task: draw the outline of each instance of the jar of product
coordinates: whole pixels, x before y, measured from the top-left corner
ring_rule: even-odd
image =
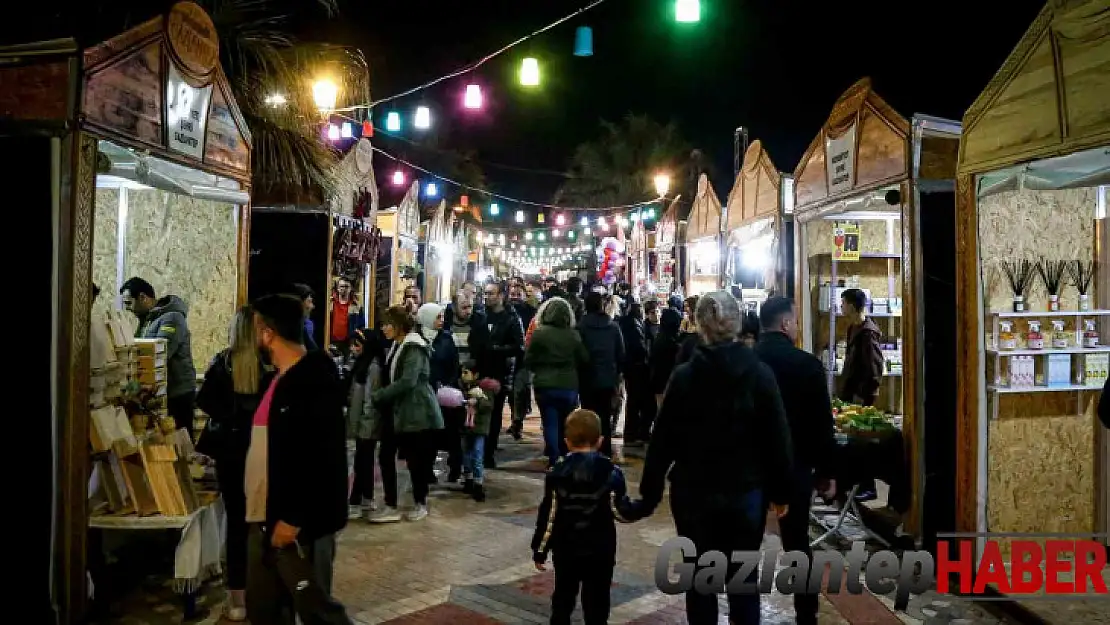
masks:
[[[1060,310],[1059,297],[1057,294],[1049,294],[1049,310],[1054,312]]]
[[[1038,350],[1044,348],[1044,338],[1041,332],[1039,321],[1029,321],[1028,323],[1029,329],[1026,338],[1026,345],[1028,349]]]
[[[1069,339],[1068,334],[1065,330],[1065,322],[1062,320],[1053,320],[1052,323],[1053,329],[1051,339],[1051,344],[1054,349],[1065,349],[1069,347]]]
[[[1083,312],[1087,312],[1089,309],[1089,296],[1085,293],[1081,293],[1079,296],[1079,311]]]
[[[999,321],[1000,329],[998,342],[1000,350],[1014,350],[1017,346],[1017,337],[1013,332],[1013,323],[1007,320]]]
[[[1021,312],[1025,311],[1025,302],[1024,295],[1015,295],[1013,298],[1013,312]]]
[[[1085,329],[1083,335],[1083,347],[1088,348],[1095,348],[1099,346],[1099,335],[1096,328],[1096,323],[1094,319],[1089,319],[1084,321]]]

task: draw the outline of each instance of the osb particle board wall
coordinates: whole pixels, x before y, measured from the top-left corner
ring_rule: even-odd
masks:
[[[128,190],[125,266],[125,277],[140,276],[152,284],[158,297],[170,294],[180,296],[187,304],[193,359],[198,372],[203,372],[214,355],[227,346],[229,324],[235,310],[236,292],[236,230],[233,205],[201,200],[151,189],[147,190]],[[96,217],[94,223],[94,280],[102,288],[101,305],[111,306],[118,287],[116,281],[118,190],[99,189],[97,197]]]
[[[838,265],[838,277],[847,277],[859,272],[861,288],[870,289],[873,296],[886,297],[888,289],[886,270],[880,261],[864,260],[861,265],[866,270],[857,270],[850,267],[855,263],[842,263]],[[831,254],[834,248],[833,231],[835,222],[816,219],[799,226],[805,229],[806,253],[811,259],[818,254]],[[857,222],[860,227],[862,252],[887,253],[887,221],[866,220]],[[821,275],[815,275],[811,261],[810,288],[811,292],[822,282],[829,279],[828,257],[822,258]],[[901,253],[901,222],[896,220],[894,224],[894,253]],[[901,288],[901,270],[896,275],[895,289],[900,292]]]
[[[1092,402],[1098,393],[1085,392],[1081,406],[1076,393],[1047,393],[1000,396],[999,418],[989,423],[987,494],[987,529],[1002,532],[1093,532],[1095,521],[1095,427]],[[1023,191],[1003,193],[978,200],[980,251],[983,268],[985,311],[1011,309],[1012,295],[1000,265],[1003,259],[1094,260],[1094,220],[1096,188],[1055,191]],[[1047,293],[1039,276],[1026,296],[1031,310],[1047,309]],[[1060,296],[1062,310],[1078,309],[1077,291],[1069,285]],[[1027,325],[1018,321],[1014,332],[1026,333]],[[1092,284],[1091,301],[1097,301]]]

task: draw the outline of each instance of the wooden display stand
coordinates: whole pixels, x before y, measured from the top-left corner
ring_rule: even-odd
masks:
[[[721,250],[722,206],[706,175],[702,174],[698,180],[697,192],[687,221],[684,244],[686,264],[685,293],[687,297],[718,290],[720,286],[719,266],[722,261]],[[699,263],[697,250],[711,245],[716,248],[717,262],[699,267]]]
[[[960,147],[957,207],[957,370],[958,472],[957,531],[972,532],[1093,534],[1110,532],[1110,440],[1093,415],[1102,388],[1088,386],[1082,361],[1094,351],[1072,343],[1060,350],[1029,351],[1020,336],[1015,350],[998,350],[998,320],[1013,321],[1015,331],[1025,335],[1028,320],[1039,319],[1051,330],[1051,319],[1065,320],[1068,333],[1076,331],[1082,319],[1097,319],[1102,338],[1110,329],[1110,243],[1105,215],[1107,192],[1089,172],[1110,170],[1110,107],[1105,78],[1110,71],[1110,0],[1057,0],[1048,3],[964,118],[965,133]],[[1093,262],[1097,269],[1089,291],[1089,311],[1081,311],[1076,289],[1065,282],[1058,313],[1049,312],[1043,282],[1038,278],[1026,294],[1027,312],[1014,313],[1009,285],[999,273],[1001,260],[1042,259]],[[1028,602],[1020,604],[1046,622],[1095,622],[1105,619],[1105,601]],[[1007,378],[1010,359],[1027,352],[1037,362],[1035,387],[1014,387]],[[1042,375],[1051,351],[1071,355],[1069,383],[1050,387]],[[1051,225],[1051,234],[1024,226],[1031,223]]]
[[[771,290],[780,295],[788,292],[788,286],[793,280],[793,266],[790,262],[790,251],[784,241],[786,228],[792,228],[793,223],[785,212],[789,176],[779,172],[759,140],[755,140],[749,146],[743,160],[743,165],[728,198],[724,227],[725,245],[725,258],[721,261],[727,277],[724,284],[733,285],[734,251],[743,249],[755,241],[770,237],[771,242],[767,253],[771,261],[765,265],[762,280],[757,284],[744,284],[747,289],[757,288],[764,292],[763,300]],[[793,201],[792,191],[789,200]]]
[[[921,116],[904,119],[872,91],[869,79],[860,80],[842,95],[795,170],[795,284],[804,348],[824,357],[833,392],[837,357],[834,347],[844,336],[847,324],[836,322],[841,276],[858,276],[859,287],[871,291],[872,299],[886,296],[885,322],[879,324],[893,344],[901,338],[902,376],[888,376],[879,399],[884,410],[902,413],[912,492],[911,510],[903,517],[904,530],[929,542],[938,527],[946,529],[944,499],[952,500],[950,439],[952,409],[944,407],[945,387],[952,382],[940,372],[948,370],[952,355],[937,347],[925,353],[925,326],[938,337],[930,345],[948,346],[954,319],[943,285],[951,278],[951,251],[947,255],[948,267],[944,267],[946,247],[953,246],[952,221],[955,162],[960,130],[958,123]],[[837,222],[859,230],[854,253],[844,254],[833,234]],[[927,465],[934,476],[930,483],[930,518],[923,517],[926,495],[923,485]],[[933,377],[926,380],[924,362],[936,360]],[[926,251],[921,244],[924,224],[928,224],[930,247]],[[931,390],[928,421],[925,417],[925,387]],[[925,285],[926,268],[939,279]],[[901,316],[895,315],[893,297],[900,298]]]

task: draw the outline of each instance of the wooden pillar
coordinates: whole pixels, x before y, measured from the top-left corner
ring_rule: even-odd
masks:
[[[978,532],[979,447],[981,443],[979,432],[979,390],[983,373],[979,355],[979,321],[981,302],[979,291],[979,275],[977,205],[973,176],[964,174],[957,177],[956,210],[956,311],[957,379],[962,382],[957,386],[956,443],[956,530],[963,532]]]
[[[923,285],[922,259],[920,246],[919,213],[916,190],[912,180],[901,184],[902,205],[901,209],[902,289],[903,304],[902,337],[903,362],[909,364],[902,377],[903,434],[912,494],[909,510],[905,519],[905,532],[919,536],[922,528],[922,508],[925,470],[923,448],[926,416],[919,411],[923,406],[921,395],[924,388],[924,361],[921,349],[923,330],[921,326]]]
[[[248,303],[249,295],[248,291],[249,282],[250,246],[251,214],[251,207],[249,203],[237,206],[238,213],[237,252],[237,281],[236,306],[242,306]]]

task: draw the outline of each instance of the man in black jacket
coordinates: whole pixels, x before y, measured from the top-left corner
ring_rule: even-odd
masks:
[[[531,412],[532,402],[532,395],[531,372],[524,367],[522,357],[518,357],[515,364],[513,386],[512,384],[513,399],[511,407],[512,423],[509,433],[517,440],[521,440],[524,419]],[[523,282],[517,278],[510,282],[509,305],[515,310],[521,321],[522,328],[527,329],[530,325],[538,310],[527,301]]]
[[[643,318],[643,309],[639,303],[631,302],[628,306],[628,311],[618,322],[624,340],[625,354],[625,377],[626,398],[624,432],[624,444],[626,448],[640,446],[650,438],[651,426],[655,416],[655,399],[650,387],[648,360],[649,353]]]
[[[779,521],[784,550],[812,554],[808,535],[809,513],[816,478],[824,495],[831,498],[835,490],[832,469],[836,447],[832,414],[824,367],[815,356],[796,347],[797,323],[792,300],[784,297],[771,297],[762,306],[760,312],[762,331],[755,350],[760,359],[771,369],[776,378],[790,427],[794,453],[795,485],[787,514]],[[797,623],[804,625],[817,623],[818,594],[794,594]]]
[[[625,358],[624,341],[619,327],[604,311],[604,300],[601,294],[595,291],[589,293],[585,300],[586,316],[578,323],[578,331],[589,354],[590,360],[586,374],[579,376],[580,384],[579,392],[583,408],[595,412],[601,420],[603,437],[602,454],[612,456],[611,435],[614,397],[620,384]]]
[[[303,307],[298,298],[284,294],[262,297],[254,303],[258,343],[278,372],[255,413],[246,466],[245,486],[247,501],[246,519],[250,525],[247,601],[249,620],[255,625],[288,624],[293,591],[304,592],[305,579],[292,589],[278,572],[291,563],[304,570],[309,561],[325,597],[330,596],[331,574],[335,552],[335,534],[345,526],[347,518],[346,430],[339,377],[333,360],[321,351],[307,352],[303,344]]]
[[[495,456],[502,428],[505,402],[512,384],[513,363],[523,358],[524,340],[524,329],[514,307],[506,304],[504,284],[492,281],[484,286],[484,297],[486,304],[485,319],[488,335],[486,344],[478,356],[480,374],[485,378],[496,379],[501,385],[501,389],[494,398],[492,419],[484,450],[484,467],[496,468]]]

